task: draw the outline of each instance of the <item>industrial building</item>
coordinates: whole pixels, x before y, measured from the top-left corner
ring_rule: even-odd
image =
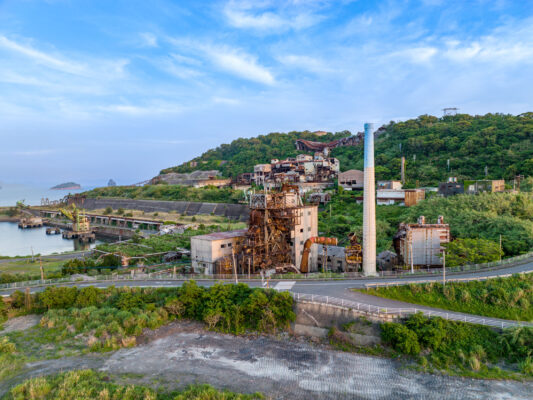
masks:
[[[378,189],[376,193],[376,197],[377,205],[400,205],[409,207],[415,205],[420,201],[425,199],[425,191],[422,189]]]
[[[280,190],[263,192],[251,195],[249,205],[250,211],[249,228],[245,230],[215,233],[191,238],[191,249],[192,263],[195,271],[200,272],[222,274],[231,274],[235,272],[242,274],[255,274],[265,270],[275,270],[279,272],[300,272],[304,245],[308,239],[316,238],[318,233],[318,209],[316,205],[303,205],[298,189],[296,186],[283,185]],[[308,253],[308,261],[304,272],[316,272],[317,246],[310,246]]]
[[[332,183],[339,173],[339,161],[335,158],[329,157],[321,153],[317,153],[313,156],[304,154],[300,154],[296,157],[281,160],[273,159],[270,164],[259,164],[255,166],[252,181],[258,185],[264,185],[267,183],[279,185],[285,183],[295,184],[302,183]]]
[[[359,170],[352,169],[344,172],[339,173],[338,180],[338,184],[345,190],[351,191],[354,190],[362,190],[364,186],[364,172]]]
[[[504,192],[505,188],[505,180],[480,180],[476,181],[465,181],[464,186],[466,194],[477,194],[486,192],[489,193]]]
[[[439,195],[446,197],[464,193],[464,185],[458,182],[456,177],[450,177],[447,182],[443,182],[439,183],[438,192]]]
[[[222,232],[217,232],[204,235],[195,236],[191,238],[191,258],[194,271],[206,274],[215,274],[215,264],[218,260],[231,255],[234,247],[245,235],[248,230],[238,230]]]
[[[417,267],[442,266],[442,260],[440,256],[442,252],[442,245],[450,241],[450,230],[449,225],[444,223],[442,216],[438,217],[437,223],[433,224],[426,224],[424,216],[420,216],[417,224],[400,224],[399,229],[394,238],[394,246],[395,250],[398,255],[398,261],[400,265],[411,265]]]
[[[401,181],[391,180],[379,180],[381,181],[377,181],[377,188],[378,190],[383,189],[397,190],[401,190],[403,186]]]

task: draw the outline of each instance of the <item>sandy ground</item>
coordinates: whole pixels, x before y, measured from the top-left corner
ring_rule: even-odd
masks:
[[[28,329],[38,324],[42,316],[36,315],[28,315],[24,316],[13,318],[5,322],[3,326],[5,328],[2,330],[0,330],[0,335],[12,332]]]
[[[134,348],[123,349],[111,354],[100,354],[30,363],[25,373],[8,382],[0,383],[0,396],[11,386],[31,376],[44,375],[72,369],[93,368],[113,374],[138,374],[144,377],[136,379],[136,383],[151,384],[155,382],[168,388],[177,388],[192,383],[208,383],[218,388],[225,388],[238,392],[261,392],[272,399],[530,399],[533,391],[533,383],[479,380],[431,375],[401,369],[397,363],[391,360],[334,351],[302,341],[292,340],[279,340],[268,337],[238,337],[203,331],[195,323],[174,323],[139,338],[140,345]]]

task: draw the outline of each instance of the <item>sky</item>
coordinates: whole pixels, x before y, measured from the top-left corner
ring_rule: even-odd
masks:
[[[111,177],[119,184],[132,184],[156,176],[162,168],[177,165],[221,144],[237,138],[297,130],[362,131],[364,121],[379,124],[412,118],[425,114],[441,116],[443,107],[458,107],[461,113],[477,114],[496,112],[518,114],[533,110],[533,0],[418,0],[379,1],[319,0],[242,0],[200,1],[140,0],[0,0],[0,181],[46,186],[72,180],[86,186],[105,185]]]

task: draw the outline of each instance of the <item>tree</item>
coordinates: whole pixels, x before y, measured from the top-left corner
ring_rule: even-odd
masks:
[[[469,264],[479,264],[498,260],[502,256],[502,252],[500,252],[499,244],[492,241],[478,238],[479,239],[458,239],[444,245],[446,249],[446,265],[451,267]]]

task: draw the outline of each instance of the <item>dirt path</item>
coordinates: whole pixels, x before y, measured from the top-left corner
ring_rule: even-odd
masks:
[[[5,334],[12,332],[28,329],[38,324],[41,318],[41,315],[27,315],[24,316],[13,318],[5,322],[3,326],[3,330],[0,330],[0,335]]]
[[[145,377],[137,379],[136,383],[153,384],[155,380],[169,388],[178,388],[190,383],[208,383],[218,388],[225,388],[238,392],[261,392],[275,399],[492,399],[529,399],[533,384],[508,381],[487,381],[429,375],[399,369],[398,365],[390,360],[328,350],[293,340],[277,340],[265,337],[251,338],[237,337],[202,331],[194,323],[169,325],[144,337],[144,344],[130,349],[123,349],[112,354],[98,354],[81,357],[42,361],[28,365],[28,370],[17,378],[0,384],[0,396],[11,386],[31,376],[50,374],[71,369],[92,368],[115,374],[139,374]]]

